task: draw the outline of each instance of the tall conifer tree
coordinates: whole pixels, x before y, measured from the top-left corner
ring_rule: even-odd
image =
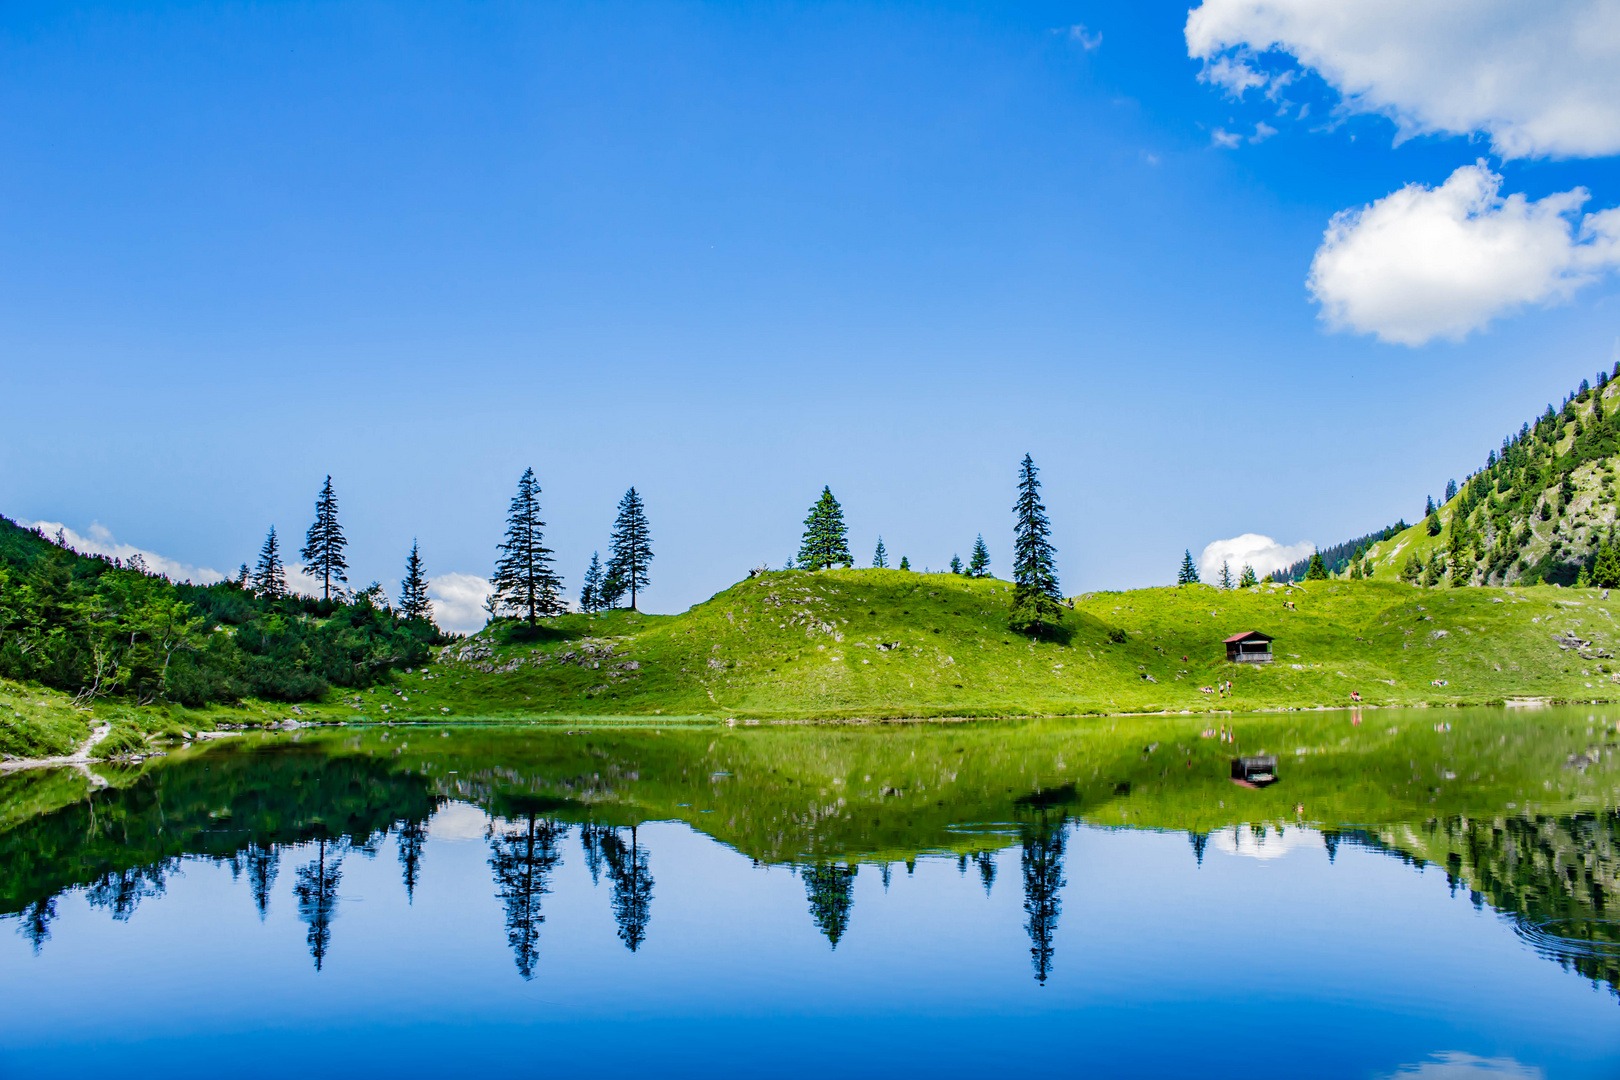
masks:
[[[580,610],[586,613],[594,613],[602,609],[603,604],[601,592],[604,575],[604,570],[599,558],[599,553],[593,551],[592,559],[584,575],[580,599]]]
[[[949,567],[950,572],[955,575],[964,575],[966,571],[958,555],[953,554]]]
[[[1184,558],[1178,571],[1177,580],[1177,586],[1200,583],[1200,577],[1196,565],[1192,559],[1189,549],[1184,551]]]
[[[497,546],[500,553],[493,579],[492,610],[517,613],[533,625],[537,618],[561,613],[563,607],[558,597],[563,583],[551,568],[553,552],[544,545],[543,531],[546,524],[540,517],[540,487],[530,467],[520,479],[518,491],[510,504],[505,542]]]
[[[1225,590],[1229,590],[1234,587],[1234,583],[1231,574],[1228,562],[1223,561],[1219,578],[1219,587]]]
[[[989,577],[990,556],[981,534],[977,536],[967,569],[968,576],[976,578]]]
[[[879,569],[888,568],[887,555],[885,546],[880,535],[878,539],[873,561],[872,566]]]
[[[424,572],[417,542],[413,538],[413,546],[407,560],[405,577],[402,582],[402,589],[400,601],[400,612],[407,619],[431,619],[431,605],[428,595],[428,583]]]
[[[1039,493],[1038,471],[1030,455],[1026,454],[1020,466],[1018,488],[1020,492],[1015,503],[1014,594],[1012,621],[1014,628],[1041,634],[1047,624],[1055,622],[1061,617],[1061,595],[1055,568],[1055,549],[1049,540],[1050,526]]]
[[[279,543],[274,527],[272,526],[263,545],[252,580],[252,589],[259,597],[275,601],[285,596],[287,592],[284,570],[279,553]]]
[[[1258,584],[1257,578],[1252,566],[1245,564],[1243,565],[1238,584],[1239,588],[1249,588]]]
[[[1326,580],[1329,576],[1324,562],[1318,550],[1311,557],[1304,580]]]
[[[798,559],[799,566],[804,569],[815,570],[828,569],[835,565],[852,566],[853,560],[848,548],[847,529],[844,523],[841,507],[828,486],[824,486],[824,491],[812,508],[805,521],[806,530],[802,539]]]
[[[630,592],[630,609],[636,610],[637,589],[648,587],[648,567],[653,555],[650,545],[650,536],[644,505],[638,493],[632,486],[622,498],[618,510],[618,515],[610,539],[610,557],[607,574],[619,584]]]
[[[336,499],[329,474],[316,503],[316,519],[308,531],[305,544],[299,555],[305,562],[307,572],[323,580],[323,599],[330,599],[333,580],[345,583],[347,566],[343,553],[347,542],[338,520]]]

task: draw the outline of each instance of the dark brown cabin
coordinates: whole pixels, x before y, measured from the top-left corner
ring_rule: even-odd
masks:
[[[1229,662],[1270,662],[1274,659],[1271,649],[1272,636],[1258,631],[1249,631],[1225,638],[1226,658]]]

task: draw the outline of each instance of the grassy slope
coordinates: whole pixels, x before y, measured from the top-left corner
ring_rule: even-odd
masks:
[[[1538,588],[1421,589],[1387,581],[1333,581],[1226,593],[1207,586],[1087,594],[1065,621],[1066,641],[1030,641],[1004,629],[1011,590],[1006,582],[891,571],[775,572],[744,581],[678,617],[621,612],[553,619],[541,640],[504,642],[491,630],[446,651],[430,672],[403,675],[397,689],[339,696],[305,715],[365,719],[635,716],[807,719],[1094,714],[1189,709],[1259,709],[1347,705],[1353,689],[1370,705],[1479,703],[1531,696],[1563,700],[1608,700],[1617,696],[1611,663],[1559,649],[1552,634],[1568,630],[1606,650],[1615,641],[1611,606],[1597,592]],[[1276,634],[1277,663],[1266,666],[1226,664],[1221,638],[1250,628]],[[1232,699],[1201,693],[1199,688],[1229,678],[1237,684]],[[1125,644],[1108,644],[1111,626],[1127,631]]]
[[[1387,581],[1334,581],[1226,592],[1207,586],[1087,594],[1064,619],[1064,640],[1032,641],[1004,629],[1012,589],[1006,582],[893,571],[775,572],[744,581],[678,617],[621,612],[555,618],[535,640],[505,640],[506,631],[488,631],[449,649],[427,670],[400,674],[394,687],[334,693],[322,705],[251,702],[201,711],[102,704],[80,711],[62,694],[0,681],[0,752],[35,756],[66,751],[102,719],[133,736],[212,728],[222,721],[562,718],[644,716],[781,720],[1046,715],[1343,706],[1354,689],[1368,705],[1481,703],[1521,697],[1601,701],[1619,697],[1611,661],[1561,650],[1552,635],[1567,630],[1607,651],[1615,642],[1612,607],[1597,591],[1539,588],[1418,588]],[[1273,633],[1278,661],[1266,666],[1226,664],[1221,638],[1249,628]],[[1225,678],[1237,684],[1230,699],[1199,691]],[[1109,644],[1110,628],[1126,630],[1125,644]]]

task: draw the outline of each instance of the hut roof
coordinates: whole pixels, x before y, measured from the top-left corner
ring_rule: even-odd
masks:
[[[1273,636],[1257,631],[1248,631],[1227,637],[1223,642],[1228,644],[1254,640],[1262,640],[1268,642],[1274,640]]]

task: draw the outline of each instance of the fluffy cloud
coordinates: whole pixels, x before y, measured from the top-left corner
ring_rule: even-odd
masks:
[[[1459,168],[1438,188],[1412,184],[1364,207],[1335,214],[1313,261],[1307,284],[1330,327],[1377,335],[1383,341],[1417,346],[1437,337],[1457,340],[1501,314],[1526,304],[1555,304],[1620,263],[1620,209],[1577,217],[1589,194],[1580,188],[1530,201],[1520,194],[1500,195],[1501,178],[1481,163]]]
[[[1428,133],[1487,133],[1494,151],[1505,158],[1545,156],[1604,156],[1620,152],[1620,3],[1615,0],[1476,0],[1466,3],[1431,0],[1359,0],[1355,4],[1317,0],[1206,0],[1189,14],[1184,32],[1191,57],[1206,61],[1202,77],[1239,96],[1276,78],[1253,63],[1259,54],[1280,50],[1321,75],[1341,96],[1345,110],[1390,116],[1404,137]]]
[[[1240,573],[1242,566],[1249,565],[1260,577],[1285,568],[1302,559],[1307,558],[1315,551],[1315,545],[1307,540],[1293,545],[1283,545],[1264,535],[1249,533],[1228,539],[1218,540],[1207,545],[1198,560],[1200,576],[1207,583],[1217,582],[1222,563],[1228,564],[1235,580]]]
[[[88,536],[80,534],[58,522],[18,520],[24,528],[38,528],[49,538],[60,538],[72,549],[83,554],[100,555],[119,559],[126,563],[138,556],[149,572],[161,574],[173,581],[189,580],[198,584],[210,584],[224,579],[224,574],[206,567],[195,567],[130,544],[118,542],[107,528],[98,523],[91,523]]]
[[[473,633],[483,628],[487,621],[484,603],[493,590],[491,583],[486,579],[472,574],[448,573],[433,577],[429,583],[429,595],[435,622],[444,630],[462,633]]]

